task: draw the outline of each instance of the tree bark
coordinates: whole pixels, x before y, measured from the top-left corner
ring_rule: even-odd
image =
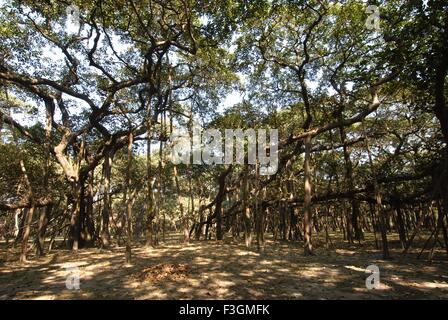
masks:
[[[76,181],[72,183],[71,195],[72,193],[72,212],[70,222],[70,226],[68,243],[68,248],[76,252],[80,247],[80,225],[81,203],[85,200],[83,199],[81,183],[84,182]]]
[[[311,137],[307,136],[305,139],[305,150],[304,173],[305,177],[304,190],[305,194],[304,201],[304,241],[305,239],[304,248],[304,255],[313,255],[312,238],[312,192],[311,169],[310,159],[311,143]]]
[[[134,139],[132,131],[128,135],[127,159],[126,180],[126,186],[125,197],[124,197],[126,205],[126,228],[127,234],[125,259],[127,264],[130,264],[132,259],[132,248],[131,250],[132,242],[132,225],[131,227],[132,219],[132,213],[133,197],[131,193],[131,187],[132,181],[131,177],[133,154],[133,139]]]
[[[53,205],[49,205],[49,206],[40,209],[40,214],[38,226],[38,235],[36,243],[36,248],[37,254],[38,256],[42,256],[46,253],[44,252],[45,240],[45,236],[48,223],[49,220],[51,216],[51,213],[53,209]]]
[[[390,255],[389,251],[387,235],[386,224],[384,217],[384,211],[382,203],[381,192],[378,183],[376,171],[374,166],[368,137],[367,136],[364,125],[364,121],[362,124],[363,133],[365,140],[366,148],[368,155],[369,163],[372,173],[376,205],[376,209],[375,210],[378,214],[379,225],[381,234],[382,242],[383,259],[390,259]]]
[[[113,158],[112,151],[108,151],[105,156],[103,167],[103,206],[101,214],[102,220],[100,236],[101,240],[101,246],[105,248],[109,247],[110,243],[109,221],[111,212],[111,201],[110,190],[111,174]]]
[[[245,244],[248,249],[251,245],[252,241],[251,226],[251,215],[250,208],[248,200],[249,187],[248,178],[248,165],[245,165],[244,169],[242,185],[242,189],[243,197],[242,195],[243,203],[243,217],[245,229]]]

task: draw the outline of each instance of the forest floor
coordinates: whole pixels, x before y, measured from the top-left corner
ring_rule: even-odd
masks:
[[[83,249],[75,253],[65,250],[55,250],[41,258],[32,258],[25,266],[18,263],[18,248],[6,248],[4,243],[0,245],[0,299],[448,299],[448,262],[446,253],[437,248],[432,262],[426,261],[426,254],[417,260],[418,249],[411,250],[405,257],[401,252],[401,246],[391,235],[391,250],[392,260],[382,260],[381,252],[374,249],[372,241],[366,241],[361,244],[349,245],[333,235],[333,242],[337,246],[328,248],[320,241],[316,241],[316,255],[305,257],[300,243],[267,241],[264,253],[259,253],[254,249],[248,250],[243,244],[227,239],[220,243],[213,241],[195,241],[187,245],[180,244],[177,236],[171,235],[170,239],[156,248],[133,247],[133,265],[126,265],[124,259],[124,247],[115,247],[109,250]],[[365,283],[367,277],[366,268],[373,263],[380,268],[380,289],[368,290]],[[66,280],[70,272],[69,267],[77,267],[80,275],[80,290],[70,290],[66,288]]]

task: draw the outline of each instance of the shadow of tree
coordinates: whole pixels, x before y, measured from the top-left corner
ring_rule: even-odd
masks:
[[[398,249],[394,252],[395,260],[383,261],[379,252],[366,248],[360,252],[359,248],[329,249],[317,249],[317,256],[303,257],[302,248],[298,243],[280,243],[269,240],[263,254],[248,249],[242,244],[233,242],[222,244],[212,241],[200,241],[185,245],[178,244],[175,239],[155,249],[138,246],[133,247],[133,265],[126,265],[124,259],[124,248],[117,247],[110,250],[86,249],[74,254],[67,251],[60,251],[48,257],[36,260],[26,266],[6,264],[0,268],[0,299],[219,299],[428,299],[448,299],[447,260],[442,260],[432,264],[415,258],[416,253],[400,255]],[[188,266],[187,277],[174,280],[154,281],[141,281],[135,276],[146,267],[161,264],[184,264]],[[365,284],[367,265],[376,264],[380,269],[381,288],[376,290],[367,290]],[[81,282],[81,290],[68,290],[65,285],[67,275],[66,266],[78,266]]]

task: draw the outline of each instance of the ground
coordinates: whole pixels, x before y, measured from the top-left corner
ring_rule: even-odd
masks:
[[[334,247],[326,248],[322,242],[316,241],[316,255],[305,257],[299,243],[267,241],[265,251],[261,254],[254,249],[248,249],[242,244],[229,239],[219,243],[215,241],[195,241],[188,245],[180,244],[175,235],[156,248],[148,248],[139,245],[133,246],[133,263],[126,266],[124,259],[124,247],[115,247],[109,250],[83,249],[75,253],[65,250],[55,250],[41,258],[33,258],[25,265],[20,265],[17,260],[18,248],[6,250],[3,243],[0,253],[0,299],[448,299],[448,262],[445,252],[437,248],[433,262],[428,262],[424,256],[417,260],[418,250],[411,250],[407,255],[403,255],[397,241],[391,241],[393,260],[382,260],[380,251],[374,249],[371,241],[353,245],[345,244],[334,235],[333,241],[338,249]],[[380,289],[368,290],[365,283],[367,276],[366,267],[373,264],[380,268]],[[70,267],[77,267],[80,275],[80,290],[70,290],[66,288],[66,280],[71,271]]]

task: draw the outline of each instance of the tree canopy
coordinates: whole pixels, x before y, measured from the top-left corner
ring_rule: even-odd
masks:
[[[140,240],[155,248],[172,231],[181,231],[183,242],[231,237],[245,240],[245,245],[263,251],[266,233],[276,240],[300,241],[306,255],[315,255],[315,238],[324,233],[325,243],[331,242],[329,230],[340,232],[347,243],[363,242],[366,233],[374,233],[376,247],[386,259],[390,257],[388,236],[397,232],[403,251],[409,250],[417,233],[424,229],[431,235],[422,250],[429,249],[431,259],[440,235],[448,251],[448,152],[447,72],[448,68],[448,5],[447,1],[393,0],[388,1],[270,0],[251,1],[167,0],[28,1],[6,0],[0,2],[0,207],[1,237],[21,243],[21,261],[30,256],[30,239],[39,255],[45,255],[47,239],[74,250],[95,246],[104,248],[126,245],[126,261],[131,262],[131,247]],[[203,129],[279,129],[278,170],[272,175],[259,175],[259,163],[211,165],[177,164],[171,162],[172,132],[182,128],[190,137],[195,123]],[[378,9],[378,17],[368,9],[368,4]]]

